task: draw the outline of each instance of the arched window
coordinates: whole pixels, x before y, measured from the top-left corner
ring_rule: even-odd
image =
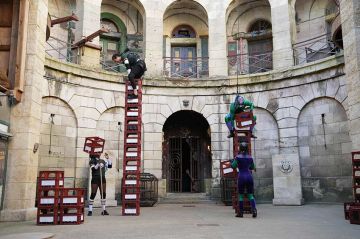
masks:
[[[248,32],[260,33],[265,32],[272,29],[271,23],[265,20],[259,19],[261,20],[257,20],[249,27],[249,31]]]
[[[172,35],[173,38],[194,38],[196,37],[196,33],[192,27],[188,25],[180,25],[173,30]]]
[[[114,33],[118,33],[119,31],[119,30],[115,23],[112,21],[108,19],[102,19],[101,21],[101,25],[110,30],[110,32]]]
[[[271,27],[272,29],[271,23],[263,19],[259,19],[250,25],[248,32],[252,35],[248,39],[249,68],[249,73],[256,73],[269,71],[273,68],[272,55],[273,47],[272,40]]]
[[[101,26],[105,27],[105,28],[109,29],[109,33],[105,33],[100,36],[100,44],[102,48],[101,57],[101,63],[104,69],[118,71],[126,71],[125,67],[120,68],[118,67],[114,68],[115,63],[112,62],[112,55],[116,53],[122,52],[126,47],[126,42],[127,30],[125,25],[120,18],[110,13],[101,13]]]

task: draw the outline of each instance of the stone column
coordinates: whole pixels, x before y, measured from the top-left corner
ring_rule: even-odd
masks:
[[[269,0],[271,7],[272,30],[273,38],[273,67],[275,70],[289,67],[293,66],[294,61],[293,60],[292,37],[291,23],[292,22],[292,12],[288,3],[288,0]]]
[[[43,77],[44,73],[45,47],[46,30],[48,10],[48,0],[32,0],[30,6],[28,19],[28,38],[26,48],[25,83],[22,101],[16,105],[12,107],[10,119],[10,133],[14,134],[9,144],[4,197],[3,208],[0,214],[0,220],[5,221],[18,221],[34,219],[36,215],[35,200],[38,163],[38,152],[33,152],[34,145],[39,142],[40,131],[42,90],[42,85],[46,84]]]
[[[350,121],[350,135],[352,142],[352,151],[360,151],[360,78],[360,2],[357,0],[340,0],[340,5],[342,24],[342,29],[344,49],[345,59],[345,69],[348,94],[348,98],[349,112],[348,116]]]
[[[209,38],[209,77],[224,76],[228,76],[227,46],[226,27],[226,18],[225,20],[226,12],[226,7],[224,1],[210,1],[207,7],[208,14]]]
[[[274,194],[273,205],[302,205],[303,201],[302,194],[302,190],[300,170],[300,164],[298,140],[297,120],[300,114],[300,110],[305,104],[301,97],[283,98],[280,95],[291,95],[291,89],[285,89],[279,92],[279,98],[270,100],[267,104],[266,108],[271,112],[273,112],[278,124],[279,132],[279,155],[272,155],[273,179]],[[263,103],[259,102],[260,107]]]
[[[79,22],[76,22],[75,41],[76,42],[100,29],[101,4],[102,0],[76,0],[76,13],[79,18]],[[85,46],[81,47],[77,53],[79,58],[78,61],[81,65],[87,65],[91,66],[98,65],[100,61],[100,56],[99,37],[96,38],[86,44]]]
[[[159,8],[159,4],[154,4],[153,1],[147,1],[143,3],[146,10],[146,16],[144,22],[145,27],[144,31],[145,53],[145,60],[147,65],[147,69],[146,76],[151,77],[161,76],[163,69],[163,16],[165,11],[164,6]]]

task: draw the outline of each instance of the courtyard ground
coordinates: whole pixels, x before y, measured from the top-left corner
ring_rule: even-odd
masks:
[[[6,222],[0,223],[0,239],[32,239],[45,238],[68,239],[89,239],[96,238],[100,239],[137,238],[152,238],[167,239],[172,238],[187,239],[206,238],[213,239],[231,238],[288,239],[360,239],[360,225],[352,225],[344,219],[342,204],[331,205],[311,204],[300,206],[273,206],[269,204],[258,204],[258,218],[254,219],[248,214],[243,218],[236,218],[232,209],[220,204],[194,204],[190,205],[172,204],[159,204],[154,207],[141,208],[141,216],[122,217],[120,212],[121,208],[109,208],[110,216],[100,216],[101,209],[95,208],[93,217],[85,217],[85,223],[80,225],[36,226],[35,221],[21,222]]]

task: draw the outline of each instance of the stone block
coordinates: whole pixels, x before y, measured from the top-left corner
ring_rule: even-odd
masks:
[[[301,184],[300,170],[299,163],[299,158],[298,154],[281,154],[272,156],[273,170],[274,194],[273,205],[302,205],[303,201],[302,197]]]

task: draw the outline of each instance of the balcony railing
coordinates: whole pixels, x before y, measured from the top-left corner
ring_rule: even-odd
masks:
[[[265,52],[267,53],[253,55],[245,54],[240,54],[232,56],[228,56],[229,75],[231,76],[239,74],[251,74],[265,72],[269,71],[273,69],[273,61],[272,52]]]
[[[294,44],[293,47],[295,65],[299,65],[319,60],[336,54],[342,51],[341,50],[336,43],[331,40],[329,34],[319,36]],[[341,41],[343,40],[338,40]]]
[[[164,57],[163,70],[163,74],[165,77],[178,78],[195,78],[208,77],[209,73],[208,57],[190,58],[186,59],[182,58],[166,57],[165,59]]]
[[[45,50],[45,51],[48,55],[63,61],[77,63],[77,56],[72,50],[72,45],[69,43],[55,37],[50,36],[46,43]]]

